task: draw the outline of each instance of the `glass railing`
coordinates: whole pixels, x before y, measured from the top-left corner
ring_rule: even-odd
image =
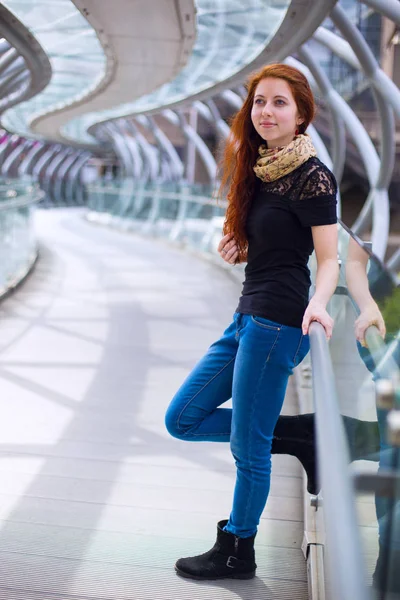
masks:
[[[39,188],[29,183],[18,182],[12,182],[5,180],[0,180],[0,298],[19,283],[27,274],[36,260],[37,250],[33,224],[33,211],[35,206],[41,199],[43,195]]]
[[[31,178],[17,179],[12,179],[0,178],[0,202],[7,200],[15,199],[21,196],[28,196],[32,195],[36,193],[38,189],[33,182]]]
[[[350,295],[344,301],[343,315],[336,333],[343,336],[341,341],[337,340],[332,349],[341,368],[339,401],[346,429],[353,474],[357,490],[357,506],[360,535],[368,581],[378,599],[400,598],[400,370],[400,290],[391,274],[387,272],[382,264],[369,250],[342,228],[341,237],[342,272]],[[376,327],[369,328],[363,345],[353,335],[345,342],[345,327],[355,330],[363,315],[375,317]],[[383,338],[378,331],[381,326],[380,314],[387,329]],[[368,298],[367,289],[379,308],[379,312]]]
[[[167,183],[132,182],[131,180],[123,180],[113,183],[98,183],[89,187],[88,207],[92,211],[89,218],[119,225],[124,229],[139,230],[193,246],[204,251],[211,251],[215,246],[216,236],[220,234],[225,207],[224,202],[218,202],[212,197],[214,189],[209,185],[189,185],[183,182]]]
[[[324,568],[326,598],[332,600],[338,597],[339,571],[345,574],[346,564],[341,568],[338,554],[357,540],[357,548],[348,559],[347,571],[355,569],[357,562],[355,555],[360,550],[358,569],[366,585],[361,597],[387,599],[400,598],[400,482],[399,441],[400,392],[399,347],[400,315],[399,289],[394,279],[364,245],[340,225],[339,236],[339,253],[341,269],[337,292],[330,302],[330,312],[335,318],[335,328],[329,347],[335,378],[337,408],[341,416],[342,432],[346,448],[341,447],[339,427],[336,433],[337,445],[331,449],[335,456],[323,457],[327,437],[318,435],[319,472],[322,485],[319,501],[320,519],[316,521],[326,542]],[[349,478],[351,485],[350,501],[356,509],[354,516],[358,530],[353,532],[349,523],[345,529],[339,506],[345,494]],[[333,467],[339,454],[346,458],[343,466],[347,474],[339,489],[330,488]],[[333,428],[334,424],[322,420],[327,418],[324,401],[319,408],[320,428]],[[363,340],[357,340],[362,323],[372,321],[377,325],[369,327]],[[383,322],[386,326],[386,333],[382,338],[383,330]]]

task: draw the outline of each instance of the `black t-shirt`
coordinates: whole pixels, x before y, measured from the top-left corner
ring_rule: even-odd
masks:
[[[319,159],[312,157],[298,168],[287,175],[273,182],[266,183],[257,178],[256,188],[247,218],[246,227],[248,243],[248,261],[245,271],[245,280],[237,311],[246,314],[263,317],[282,324],[301,328],[303,316],[308,303],[310,280],[310,274],[307,263],[313,250],[312,226],[333,224],[337,222],[336,209],[337,184],[333,174]]]

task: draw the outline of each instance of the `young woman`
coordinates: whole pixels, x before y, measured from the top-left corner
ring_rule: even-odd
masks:
[[[243,106],[233,119],[223,161],[222,186],[228,186],[228,206],[222,239],[219,248],[221,256],[230,263],[247,260],[243,289],[233,321],[191,372],[171,402],[166,415],[166,426],[171,435],[185,441],[210,441],[229,442],[237,469],[231,516],[217,524],[217,541],[211,550],[199,556],[179,559],[175,566],[177,574],[194,579],[253,578],[256,570],[254,541],[259,521],[270,491],[271,445],[275,426],[281,410],[289,377],[293,368],[301,362],[309,350],[308,330],[311,320],[320,321],[330,339],[333,322],[326,310],[326,305],[335,289],[338,277],[336,207],[337,186],[333,174],[317,158],[312,142],[305,132],[314,115],[314,100],[307,79],[297,70],[286,65],[274,64],[265,67],[248,82],[248,95]],[[314,247],[318,263],[315,294],[309,302],[310,277],[307,262]],[[219,407],[232,397],[232,409]]]

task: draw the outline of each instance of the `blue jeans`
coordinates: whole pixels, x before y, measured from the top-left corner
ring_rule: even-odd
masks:
[[[302,361],[309,349],[309,336],[303,336],[301,329],[279,324],[260,317],[236,313],[233,321],[218,341],[212,344],[206,354],[193,369],[173,399],[166,413],[166,427],[171,435],[185,441],[210,441],[229,442],[237,469],[237,473],[232,510],[226,530],[240,537],[248,537],[255,534],[269,493],[271,465],[271,447],[274,429],[282,407],[289,377],[294,367]],[[232,397],[232,409],[219,407]]]

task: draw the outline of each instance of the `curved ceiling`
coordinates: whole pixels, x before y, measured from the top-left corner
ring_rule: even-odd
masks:
[[[63,83],[56,92],[63,105],[56,106],[44,101],[40,111],[33,115],[32,106],[9,111],[6,116],[10,126],[19,109],[20,126],[23,122],[26,130],[47,138],[72,144],[92,145],[99,142],[87,132],[92,133],[97,123],[126,116],[158,112],[166,106],[171,107],[218,92],[223,88],[241,82],[246,74],[268,61],[281,60],[307,39],[326,17],[337,0],[259,0],[196,0],[197,11],[195,23],[193,0],[112,0],[74,0],[75,7],[70,0],[59,0],[56,4],[58,17],[43,15],[49,0],[30,0],[29,7],[41,5],[42,26],[37,25],[37,36],[43,31],[57,40],[56,46],[60,51],[59,59],[74,55],[76,60],[68,76],[65,69]],[[77,70],[81,88],[79,98],[67,95],[71,81],[76,85],[75,74]],[[5,0],[7,5],[23,7],[29,13],[26,0]],[[68,23],[80,17],[79,32],[68,31]],[[87,68],[89,77],[80,76]],[[76,50],[75,39],[82,42]],[[61,39],[58,34],[60,27],[64,34]],[[194,32],[197,24],[197,40]],[[187,65],[182,69],[188,57]]]
[[[35,134],[44,138],[69,143],[73,141],[63,136],[59,129],[67,122],[88,111],[108,108],[139,97],[153,90],[172,78],[181,70],[190,55],[195,36],[195,8],[192,0],[157,0],[157,10],[152,2],[145,0],[93,0],[60,0],[51,4],[45,0],[5,0],[6,5],[17,14],[40,40],[52,62],[54,77],[44,93],[5,115],[4,123],[6,127],[24,135]],[[94,142],[93,138],[84,139],[80,136],[72,140],[77,143]]]
[[[242,85],[245,78],[251,73],[269,63],[282,61],[289,55],[296,52],[298,48],[312,36],[316,30],[326,18],[338,0],[291,0],[289,5],[289,0],[266,0],[266,3],[285,12],[276,30],[267,43],[263,45],[251,60],[249,56],[246,62],[230,76],[217,78],[213,85],[196,88],[189,91],[186,87],[186,93],[173,95],[175,81],[171,82],[172,94],[163,96],[162,103],[153,100],[157,97],[158,91],[135,102],[132,111],[112,116],[107,112],[107,119],[90,124],[91,114],[83,117],[89,132],[93,134],[97,126],[106,121],[123,117],[133,117],[139,115],[149,115],[160,113],[161,109],[183,107],[191,104],[197,100],[204,100],[233,87]],[[184,78],[186,69],[181,74]],[[267,28],[263,26],[264,34]],[[99,117],[98,113],[92,117]],[[168,89],[168,85],[162,89]]]
[[[133,102],[123,105],[119,105],[110,110],[86,114],[82,119],[72,121],[63,128],[64,135],[73,138],[87,136],[87,131],[90,126],[97,122],[150,111],[159,111],[166,105],[182,101],[196,94],[213,89],[218,84],[238,74],[262,52],[273,38],[285,17],[292,0],[197,0],[197,39],[187,65],[177,76],[151,94],[145,95]]]

